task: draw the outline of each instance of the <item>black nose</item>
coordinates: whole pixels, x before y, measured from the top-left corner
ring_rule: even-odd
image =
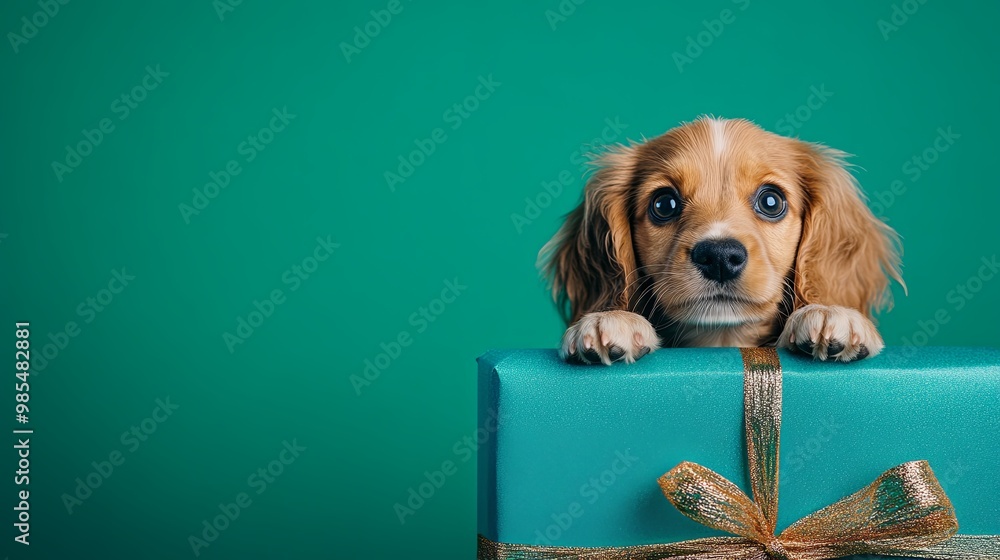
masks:
[[[734,239],[722,239],[701,241],[695,245],[691,253],[691,258],[693,262],[705,278],[721,283],[738,277],[745,267],[748,256],[746,248],[739,242]]]

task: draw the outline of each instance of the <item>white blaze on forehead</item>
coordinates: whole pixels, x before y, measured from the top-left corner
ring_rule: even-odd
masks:
[[[702,239],[723,239],[727,237],[728,227],[724,222],[715,222],[710,225],[708,229],[702,237]]]
[[[725,130],[726,124],[724,120],[720,119],[709,119],[713,149],[714,154],[717,156],[721,156],[725,151],[727,147],[727,140],[725,134]]]

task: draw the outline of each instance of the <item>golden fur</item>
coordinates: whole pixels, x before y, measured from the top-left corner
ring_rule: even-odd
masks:
[[[878,353],[884,344],[871,323],[872,313],[890,305],[889,278],[900,281],[897,235],[871,213],[852,175],[845,169],[843,152],[766,132],[748,121],[703,118],[674,129],[648,142],[612,148],[596,160],[598,169],[585,186],[583,200],[539,255],[552,284],[553,294],[569,326],[562,345],[563,356],[587,362],[632,361],[661,346],[785,346],[812,353],[816,358],[849,361]],[[745,247],[748,258],[738,278],[724,284],[707,281],[692,263],[691,250],[700,240],[733,238]],[[675,187],[684,203],[680,217],[667,223],[654,223],[648,214],[652,193],[666,186]],[[763,220],[753,209],[753,194],[764,184],[777,185],[787,201],[787,213],[778,221]]]

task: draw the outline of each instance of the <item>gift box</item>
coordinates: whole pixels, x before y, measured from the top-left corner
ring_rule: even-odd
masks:
[[[491,351],[479,358],[479,411],[480,421],[478,531],[489,542],[546,547],[616,547],[666,543],[721,536],[727,533],[696,523],[666,499],[658,479],[684,461],[708,467],[752,496],[745,413],[745,356],[738,348],[662,349],[633,364],[586,366],[562,363],[554,350]],[[780,364],[780,431],[777,531],[869,485],[887,470],[907,462],[925,460],[952,505],[961,535],[1000,535],[1000,350],[984,348],[906,348],[888,348],[876,357],[849,364],[819,362],[795,353],[776,351]]]

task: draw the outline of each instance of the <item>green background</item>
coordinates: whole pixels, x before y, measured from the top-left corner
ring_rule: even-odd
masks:
[[[475,543],[475,461],[462,462],[454,447],[476,430],[475,357],[489,348],[555,346],[563,328],[534,266],[536,253],[577,201],[583,184],[578,155],[615,119],[627,126],[615,141],[652,137],[701,114],[743,118],[856,154],[857,175],[872,201],[887,200],[895,179],[906,188],[878,210],[905,239],[904,274],[910,291],[880,323],[888,344],[899,344],[924,329],[933,345],[996,345],[997,282],[975,282],[981,258],[997,254],[996,131],[1000,125],[1000,40],[995,32],[1000,5],[929,0],[886,37],[877,24],[893,15],[893,1],[810,3],[718,0],[698,3],[562,2],[566,19],[549,21],[559,2],[408,2],[359,52],[347,57],[341,48],[389,2],[269,3],[247,0],[220,15],[213,2],[67,3],[25,43],[9,44],[40,4],[19,0],[0,7],[3,77],[0,227],[0,330],[13,369],[14,321],[30,321],[36,352],[74,320],[80,333],[31,377],[31,547],[13,545],[13,487],[3,496],[6,557],[60,558],[87,553],[109,558],[185,558],[193,554],[188,539],[242,491],[253,501],[199,556],[206,558],[472,557]],[[457,461],[456,472],[402,525],[393,507],[446,460]],[[222,337],[276,288],[287,298],[231,353]],[[51,166],[106,117],[115,127],[61,182]],[[390,189],[384,176],[438,127],[448,136],[404,182]],[[242,170],[203,210],[185,220],[180,208],[232,159]],[[115,450],[125,459],[70,515],[62,499]],[[167,397],[179,407],[132,453],[120,438]],[[320,235],[341,245],[293,292],[282,274],[312,254]],[[246,162],[239,146],[284,107],[295,116],[252,161]],[[259,495],[247,481],[294,440],[306,449]],[[357,391],[351,380],[403,331],[411,341],[378,377]],[[122,268],[136,278],[89,322],[77,312]],[[903,165],[932,146],[941,126],[961,137],[914,181]],[[167,75],[123,120],[112,104],[158,65]],[[512,218],[564,171],[571,183],[518,230]],[[431,303],[453,279],[468,287],[421,331],[410,316]],[[500,85],[453,129],[446,112],[490,76]],[[721,33],[680,69],[673,58],[728,9]],[[969,282],[982,289],[960,307],[952,290]],[[814,87],[833,93],[817,108],[804,110]],[[797,111],[809,117],[789,130],[785,115]],[[1,467],[12,474],[16,457],[9,449]],[[6,421],[16,428],[10,386]]]

